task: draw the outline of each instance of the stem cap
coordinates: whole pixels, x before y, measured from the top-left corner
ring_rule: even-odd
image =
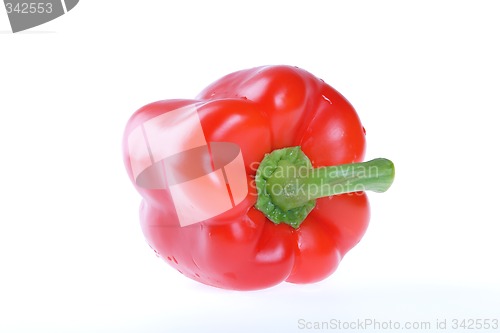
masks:
[[[313,168],[309,159],[298,146],[275,150],[264,157],[256,173],[255,180],[258,196],[255,207],[262,212],[274,223],[285,223],[297,229],[316,205],[316,199],[339,194],[357,192],[368,190],[376,192],[385,192],[391,185],[394,179],[395,172],[394,165],[390,160],[380,158],[365,162],[317,168]]]

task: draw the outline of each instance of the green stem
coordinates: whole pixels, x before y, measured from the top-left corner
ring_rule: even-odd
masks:
[[[380,158],[365,162],[317,168],[313,168],[309,159],[297,146],[276,150],[265,156],[258,169],[255,180],[258,193],[256,208],[262,211],[273,223],[287,223],[296,229],[314,207],[318,198],[347,193],[366,191],[385,192],[391,185],[394,179],[395,171],[393,163],[386,159]]]

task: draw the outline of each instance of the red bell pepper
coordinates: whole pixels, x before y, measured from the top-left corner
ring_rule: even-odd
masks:
[[[388,189],[394,179],[394,165],[387,159],[378,159],[362,163],[365,150],[365,131],[354,109],[344,97],[322,80],[299,68],[287,66],[266,66],[232,73],[211,84],[193,100],[164,100],[144,106],[133,115],[126,126],[123,144],[125,165],[131,180],[143,199],[140,209],[141,226],[147,241],[157,254],[183,274],[202,283],[226,289],[247,290],[266,288],[284,281],[295,283],[312,283],[328,277],[337,267],[341,259],[363,237],[369,221],[369,206],[365,190],[382,192]],[[228,170],[217,173],[230,197],[230,209],[216,210],[224,206],[214,187],[215,171],[224,169],[221,165],[234,160],[234,174],[238,174],[238,162],[245,175],[235,188]],[[222,162],[215,161],[215,143],[232,144],[228,154]],[[179,152],[174,157],[159,153],[163,148]],[[190,187],[177,186],[193,179],[201,180]],[[211,209],[219,214],[204,215],[203,211]],[[194,204],[182,201],[193,196]],[[187,210],[193,214],[181,214]]]

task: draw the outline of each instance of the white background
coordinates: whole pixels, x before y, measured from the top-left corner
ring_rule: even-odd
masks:
[[[435,331],[438,319],[452,331],[452,319],[500,319],[499,225],[498,124],[500,80],[499,5],[494,1],[182,1],[83,1],[61,18],[22,33],[12,34],[5,11],[0,7],[0,332],[303,332],[301,322],[372,319],[381,323],[430,322]],[[355,106],[367,130],[367,158],[386,157],[394,161],[398,173],[393,187],[385,194],[371,194],[372,222],[362,242],[347,254],[336,273],[319,284],[300,286],[284,284],[263,291],[241,292],[219,290],[190,281],[156,257],[144,240],[138,222],[139,197],[126,176],[121,157],[121,136],[128,117],[142,105],[161,99],[194,97],[205,85],[232,71],[267,64],[290,64],[306,69],[338,89]]]

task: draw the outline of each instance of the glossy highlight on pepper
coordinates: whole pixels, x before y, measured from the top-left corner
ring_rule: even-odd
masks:
[[[133,114],[126,126],[123,142],[124,161],[130,180],[143,198],[140,208],[141,227],[148,243],[160,257],[184,275],[205,284],[225,289],[248,290],[267,288],[285,281],[293,283],[310,283],[323,280],[334,272],[344,255],[361,240],[369,221],[369,205],[365,190],[382,192],[388,189],[394,178],[394,164],[384,158],[362,163],[365,151],[365,131],[355,110],[339,92],[307,71],[291,66],[264,66],[231,73],[208,86],[194,99],[163,100],[146,105]],[[233,149],[216,166],[214,146],[227,147]],[[189,110],[189,117],[182,113],[178,110]],[[175,119],[174,123],[162,119]]]

